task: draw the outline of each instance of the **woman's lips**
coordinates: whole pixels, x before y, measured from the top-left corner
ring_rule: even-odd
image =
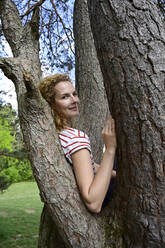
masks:
[[[69,108],[70,110],[77,111],[78,109],[78,107],[76,106]]]

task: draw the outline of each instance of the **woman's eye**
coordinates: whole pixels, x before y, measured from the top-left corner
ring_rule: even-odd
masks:
[[[66,99],[67,97],[67,95],[65,95],[61,97],[63,98],[61,99]]]
[[[78,96],[77,92],[74,92],[73,94],[74,96]]]

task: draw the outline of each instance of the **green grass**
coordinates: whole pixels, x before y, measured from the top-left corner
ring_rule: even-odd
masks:
[[[37,186],[35,182],[23,182],[19,183],[12,184],[3,194],[0,194],[0,248],[37,248],[38,233],[40,218],[41,213],[43,204],[40,199],[38,190]]]

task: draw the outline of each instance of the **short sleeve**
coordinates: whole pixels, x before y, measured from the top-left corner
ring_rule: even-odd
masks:
[[[73,165],[71,155],[77,151],[81,150],[82,149],[87,149],[89,150],[92,164],[92,166],[95,173],[94,161],[93,158],[91,151],[90,141],[88,135],[87,135],[83,132],[79,130],[71,128],[67,128],[67,129],[62,130],[59,135],[60,142],[64,152],[66,158],[72,166],[72,163]]]
[[[81,150],[82,149],[88,149],[91,154],[91,148],[89,139],[87,135],[84,136],[86,137],[81,137],[77,136],[72,138],[73,139],[70,139],[66,147],[65,148],[65,154],[67,158],[72,164],[71,155],[77,151]]]

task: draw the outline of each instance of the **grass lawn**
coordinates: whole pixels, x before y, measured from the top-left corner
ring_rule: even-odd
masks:
[[[37,248],[38,231],[41,213],[43,204],[40,200],[39,193],[37,186],[35,182],[23,182],[19,183],[12,184],[2,195],[0,192],[0,248]]]

